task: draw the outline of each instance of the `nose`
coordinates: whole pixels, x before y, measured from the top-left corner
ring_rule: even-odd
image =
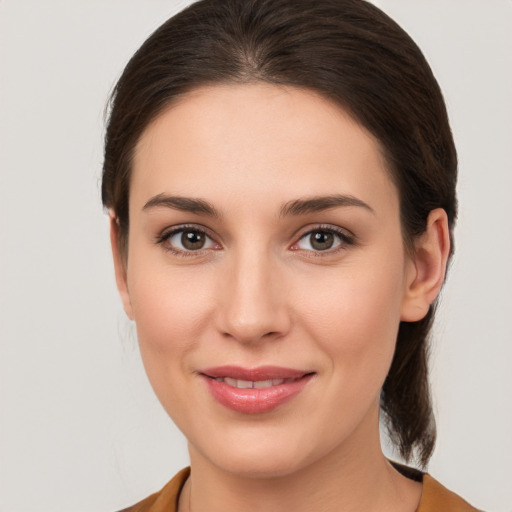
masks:
[[[283,337],[289,330],[291,325],[287,288],[283,281],[283,274],[277,262],[273,261],[271,256],[262,252],[250,254],[246,251],[245,255],[239,255],[230,259],[223,274],[223,281],[219,287],[220,297],[220,303],[217,310],[218,328],[223,336],[232,338],[244,344],[249,344],[268,339],[275,339]]]

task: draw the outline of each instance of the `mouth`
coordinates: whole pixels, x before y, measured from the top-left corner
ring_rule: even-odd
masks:
[[[224,378],[214,378],[218,382],[222,382],[232,387],[239,389],[263,389],[267,388],[297,381],[299,379],[276,379],[258,380],[254,381],[250,380],[243,380],[226,377]]]
[[[199,374],[205,381],[210,392],[214,399],[222,405],[236,412],[247,414],[257,414],[271,411],[284,404],[299,394],[311,380],[315,372],[272,366],[268,366],[250,369],[234,366],[225,366],[200,370]]]

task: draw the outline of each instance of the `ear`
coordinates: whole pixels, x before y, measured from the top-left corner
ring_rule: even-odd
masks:
[[[438,295],[444,281],[450,248],[450,239],[447,215],[444,209],[439,208],[431,211],[428,217],[426,231],[415,241],[413,255],[409,257],[409,267],[406,273],[406,288],[402,304],[401,315],[401,320],[411,322],[418,321],[425,317],[431,305]]]
[[[119,242],[119,224],[114,212],[109,212],[110,226],[110,236],[113,258],[117,288],[121,298],[125,312],[130,319],[133,320],[133,315],[127,282],[127,261],[123,257]]]

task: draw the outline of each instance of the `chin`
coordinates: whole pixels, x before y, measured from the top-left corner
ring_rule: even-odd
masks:
[[[237,431],[229,428],[219,437],[212,435],[207,445],[196,447],[190,443],[189,447],[192,465],[197,458],[206,459],[219,470],[242,477],[258,479],[284,477],[295,473],[303,469],[328,455],[332,450],[332,446],[318,442],[318,438],[313,439],[302,432],[293,432],[292,429],[278,428],[263,429],[261,424],[254,429],[242,429]]]
[[[260,450],[248,450],[243,453],[235,453],[229,454],[225,453],[211,462],[223,471],[246,478],[262,479],[284,477],[293,474],[307,466],[307,461],[303,460],[295,454],[282,453],[284,451],[273,450],[269,452]]]

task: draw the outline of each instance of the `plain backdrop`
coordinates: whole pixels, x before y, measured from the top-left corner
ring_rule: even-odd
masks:
[[[122,311],[114,283],[105,216],[98,197],[102,160],[103,111],[107,95],[129,57],[152,31],[187,2],[159,0],[0,0],[0,512],[105,512],[118,510],[160,488],[187,460],[186,443],[154,398],[140,363],[134,330]],[[460,158],[460,217],[456,234],[456,254],[441,302],[432,361],[432,378],[439,432],[438,445],[428,471],[479,508],[499,512],[512,511],[512,3],[507,0],[384,0],[376,2],[408,31],[424,51],[444,91]]]

